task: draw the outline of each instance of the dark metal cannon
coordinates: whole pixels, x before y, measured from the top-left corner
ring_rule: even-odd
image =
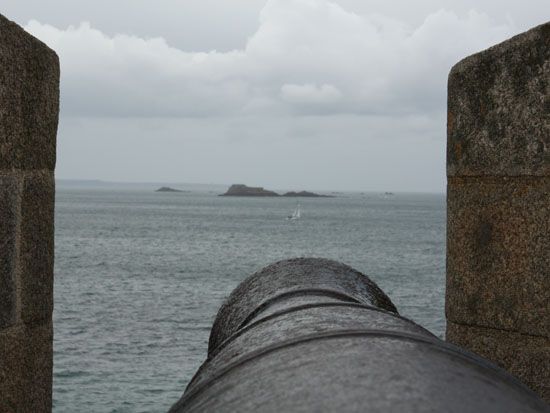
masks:
[[[458,412],[548,412],[549,407],[514,377],[487,361],[439,339],[417,324],[399,315],[391,300],[368,277],[345,265],[325,259],[293,259],[273,264],[246,279],[231,295],[219,311],[210,335],[208,357],[192,379],[181,399],[172,407],[171,412]]]

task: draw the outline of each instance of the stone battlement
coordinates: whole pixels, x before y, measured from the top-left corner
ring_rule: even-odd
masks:
[[[27,33],[17,25],[0,15],[0,412],[44,412],[52,410],[52,345],[53,341],[52,318],[53,303],[54,217],[54,171],[56,156],[56,139],[59,105],[59,64],[57,55],[44,44]]]
[[[448,218],[447,231],[447,288],[446,297],[447,339],[497,363],[518,377],[550,403],[550,46],[550,23],[546,23],[478,54],[466,58],[453,67],[449,76],[448,92],[447,197]]]

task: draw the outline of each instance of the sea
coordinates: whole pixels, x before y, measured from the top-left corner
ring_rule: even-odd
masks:
[[[431,194],[356,192],[334,192],[335,198],[253,198],[219,197],[220,188],[204,186],[177,193],[154,193],[154,187],[106,187],[58,185],[56,200],[56,229],[53,412],[166,412],[181,396],[189,380],[205,358],[209,332],[218,308],[231,291],[247,276],[273,262],[292,257],[325,257],[346,263],[367,275],[387,293],[402,315],[422,325],[441,338],[444,334],[445,244],[445,194]],[[286,220],[300,202],[301,218],[293,221]]]

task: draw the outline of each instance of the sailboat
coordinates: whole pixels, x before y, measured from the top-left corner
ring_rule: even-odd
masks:
[[[301,209],[300,204],[297,204],[297,205],[292,215],[288,216],[287,215],[287,220],[295,220],[300,219],[301,215]]]

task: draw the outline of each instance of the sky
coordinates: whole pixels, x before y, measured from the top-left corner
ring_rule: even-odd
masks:
[[[56,177],[62,179],[93,179],[132,182],[242,183],[274,189],[445,192],[446,86],[449,69],[461,59],[550,19],[548,0],[391,0],[94,0],[2,0],[0,12],[54,49],[61,59],[61,100]]]

